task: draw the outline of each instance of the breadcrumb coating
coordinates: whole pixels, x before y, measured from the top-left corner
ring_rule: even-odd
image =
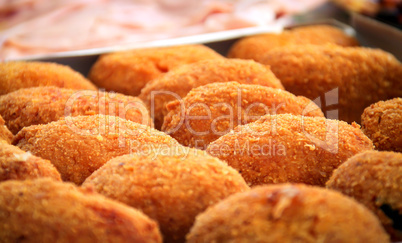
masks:
[[[3,242],[116,242],[156,243],[163,242],[156,223],[140,212],[136,210],[92,192],[77,187],[72,184],[60,182],[48,179],[36,179],[38,180],[10,181],[0,183],[0,237]]]
[[[13,135],[10,131],[5,124],[5,122],[2,116],[0,114],[0,140],[3,140],[7,142],[7,143],[11,143],[12,139],[13,139]],[[0,98],[1,100],[1,95]],[[0,108],[1,110],[1,105]]]
[[[296,96],[284,90],[257,85],[240,84],[236,82],[229,82],[227,83],[215,83],[202,86],[193,89],[184,97],[182,102],[176,101],[167,104],[167,109],[169,112],[165,118],[162,130],[174,138],[183,145],[202,149],[206,149],[209,143],[217,139],[221,136],[229,132],[239,125],[243,125],[257,120],[262,116],[268,114],[279,114],[288,113],[296,115],[317,116],[323,117],[323,114],[319,107],[310,100],[301,96]]]
[[[143,100],[151,112],[154,119],[155,127],[159,130],[163,123],[164,117],[169,112],[166,108],[167,103],[172,101],[179,100],[187,95],[193,88],[212,83],[235,81],[244,84],[256,84],[274,88],[283,89],[283,86],[267,66],[251,61],[236,59],[220,59],[218,60],[207,60],[187,65],[184,65],[148,83],[143,89],[139,97]]]
[[[0,181],[13,180],[20,180],[33,179],[45,177],[51,178],[55,180],[62,181],[59,173],[50,161],[34,156],[30,152],[26,152],[12,145],[5,143],[0,143]]]
[[[196,216],[210,206],[232,194],[250,189],[237,171],[218,159],[198,150],[191,149],[180,146],[178,150],[172,150],[168,155],[154,154],[147,156],[137,156],[125,155],[112,159],[86,179],[82,187],[93,187],[98,193],[121,202],[138,209],[158,222],[165,242],[184,242],[185,236],[189,231],[194,222]]]
[[[79,185],[90,175],[110,159],[121,155],[152,150],[167,146],[178,144],[176,140],[165,134],[149,127],[117,117],[101,115],[96,115],[92,116],[87,116],[67,117],[63,119],[43,125],[36,125],[23,128],[14,138],[12,143],[25,151],[29,151],[34,155],[50,160],[60,173],[64,181],[70,181]]]
[[[36,87],[34,88],[22,89],[0,96],[0,113],[4,118],[9,129],[15,134],[24,127],[32,125],[46,124],[53,121],[56,121],[63,117],[68,116],[90,115],[101,114],[118,116],[127,120],[147,125],[153,125],[146,107],[144,103],[138,98],[115,93],[104,92],[89,90],[76,90],[53,87]]]
[[[292,45],[296,45],[300,46],[308,44],[318,45],[322,45],[330,43],[342,46],[357,46],[358,44],[357,40],[353,37],[349,36],[339,29],[338,28],[326,25],[314,25],[312,26],[298,27],[290,30],[286,30],[279,34],[261,34],[243,38],[235,43],[230,49],[228,53],[228,58],[234,58],[251,59],[258,61],[267,53],[277,47],[286,47]]]
[[[402,152],[402,98],[396,98],[389,100],[385,101],[381,101],[371,105],[365,109],[361,117],[362,127],[363,132],[372,140],[377,150],[385,151],[389,151]]]
[[[187,46],[178,46],[158,48],[139,49],[125,52],[121,52],[102,55],[100,57],[90,70],[88,78],[98,86],[110,90],[130,95],[136,96],[140,94],[142,88],[150,81],[178,66],[203,60],[210,59],[219,59],[223,58],[222,56],[206,46],[200,45],[189,45]]]
[[[364,205],[373,212],[380,220],[384,227],[391,236],[392,241],[402,241],[402,235],[401,221],[402,217],[402,153],[372,151],[368,151],[354,156],[349,159],[337,169],[334,172],[331,178],[326,184],[328,188],[335,190],[355,199]],[[389,207],[394,211],[396,215],[387,215],[384,207]],[[389,216],[395,216],[394,219]]]
[[[278,115],[267,115],[255,122],[236,127],[233,132],[226,134],[210,144],[207,149],[208,153],[225,161],[231,166],[238,170],[249,185],[274,184],[288,182],[324,186],[334,170],[349,158],[356,154],[373,148],[372,141],[362,133],[357,124],[350,125],[342,121],[326,119],[321,117],[305,117],[288,114],[280,114]]]
[[[64,65],[54,63],[40,62],[12,61],[14,62],[8,62],[0,63],[0,95],[6,94],[10,92],[24,88],[43,86],[53,86],[78,90],[84,89],[87,90],[96,90],[96,87],[88,80],[79,73]]]
[[[203,242],[220,243],[231,242],[259,242],[270,243],[279,242],[283,243],[304,242],[314,243],[319,242],[327,243],[332,242],[368,243],[389,242],[389,238],[376,217],[367,209],[355,201],[337,192],[326,189],[302,185],[282,184],[256,187],[247,192],[235,194],[208,209],[198,216],[195,223],[187,237],[187,243]]]
[[[402,96],[402,64],[391,54],[381,50],[357,47],[341,47],[334,45],[317,46],[313,45],[305,45],[303,46],[291,46],[284,48],[277,48],[265,55],[261,62],[265,64],[270,65],[271,69],[284,85],[286,90],[297,95],[301,95],[313,100],[334,89],[338,89],[338,94],[337,98],[338,104],[339,119],[350,123],[354,121],[360,123],[360,117],[366,107],[378,101]]]

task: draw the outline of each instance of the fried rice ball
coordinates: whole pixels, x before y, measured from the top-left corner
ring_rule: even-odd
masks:
[[[67,66],[54,63],[40,62],[13,61],[13,62],[0,63],[0,95],[6,94],[10,92],[24,88],[43,86],[53,86],[78,90],[84,89],[87,90],[96,90],[96,87],[88,80],[79,73]]]
[[[300,46],[308,44],[317,45],[322,45],[330,43],[342,46],[357,46],[358,44],[357,40],[353,37],[349,36],[344,32],[338,28],[326,25],[314,25],[312,26],[298,27],[290,30],[286,30],[279,34],[272,34],[274,33],[256,35],[244,38],[236,42],[231,48],[228,53],[228,58],[234,58],[251,59],[258,61],[267,53],[277,47],[287,47],[291,45],[296,45]]]
[[[208,59],[222,59],[222,56],[206,46],[200,45],[189,45],[185,46],[180,46],[157,48],[140,49],[131,51],[106,54],[102,55],[93,66],[88,74],[88,78],[98,86],[107,90],[111,90],[125,94],[136,96],[140,94],[141,90],[147,82],[181,65]]]
[[[55,87],[36,87],[34,88],[22,89],[0,96],[0,113],[4,118],[9,129],[15,134],[24,127],[32,125],[46,124],[66,116],[93,115],[98,114],[113,115],[118,116],[131,121],[147,125],[153,125],[146,107],[144,103],[139,98],[113,93],[88,90],[82,90],[80,91]]]
[[[402,65],[393,55],[378,49],[374,49],[355,47],[341,47],[333,45],[320,46],[308,45],[303,46],[291,46],[284,48],[278,48],[265,55],[261,62],[265,64],[270,65],[271,69],[284,85],[286,90],[295,94],[304,96],[312,100],[334,89],[339,89],[338,94],[339,119],[350,123],[354,121],[360,123],[360,117],[366,107],[378,101],[402,96]]]
[[[50,179],[36,179],[38,180],[10,181],[0,183],[0,237],[3,242],[107,242],[132,242],[141,243],[162,242],[157,223],[138,211],[120,203],[113,201],[91,191],[79,188],[69,183],[58,182]]]
[[[255,122],[236,127],[233,131],[221,137],[210,144],[207,149],[208,153],[225,161],[231,166],[238,170],[249,185],[274,184],[287,182],[294,183],[303,183],[313,185],[324,186],[334,170],[349,158],[360,152],[373,149],[372,141],[364,135],[357,124],[350,125],[342,121],[326,119],[321,117],[306,117],[287,114],[267,115]]]
[[[13,140],[13,135],[9,130],[5,124],[5,122],[2,116],[0,114],[0,140],[3,140],[7,142],[7,143],[11,143],[12,138]],[[2,107],[3,106],[0,106],[0,110]],[[1,95],[0,98],[1,100]]]
[[[150,150],[157,146],[178,144],[176,140],[165,134],[149,127],[117,117],[101,115],[96,115],[92,116],[87,116],[67,117],[63,119],[43,125],[35,125],[23,128],[14,138],[12,143],[25,151],[28,151],[35,155],[51,161],[60,173],[64,181],[70,181],[80,185],[85,179],[106,162],[112,158],[122,155],[144,150]]]
[[[328,188],[340,191],[344,194],[353,198],[364,205],[369,209],[374,212],[390,235],[392,240],[397,241],[402,241],[402,153],[380,151],[368,151],[354,156],[349,159],[337,169],[334,172],[331,178],[326,184]]]
[[[226,83],[214,83],[199,87],[192,90],[185,96],[182,102],[178,101],[174,101],[168,104],[167,108],[169,112],[165,119],[161,130],[170,135],[183,145],[202,149],[206,149],[207,145],[221,136],[229,132],[239,125],[243,125],[257,120],[262,116],[268,114],[279,114],[288,113],[297,115],[316,116],[324,117],[322,111],[310,100],[301,96],[296,96],[284,90],[257,85],[240,84],[236,82],[230,82]]]
[[[197,217],[195,223],[187,237],[187,243],[202,242],[262,242],[266,243],[273,242],[289,243],[298,242],[334,242],[369,243],[389,242],[389,238],[376,217],[366,208],[355,201],[337,192],[322,188],[300,185],[283,184],[279,185],[260,186],[246,192],[233,195],[209,208]]]
[[[232,194],[250,189],[237,171],[218,159],[208,155],[204,152],[179,146],[179,150],[173,150],[167,155],[142,155],[138,156],[126,155],[112,159],[85,180],[82,187],[92,187],[100,194],[124,203],[140,210],[151,218],[158,222],[165,242],[184,242],[186,236],[194,222],[196,216],[210,206]]]
[[[389,151],[402,152],[402,98],[396,98],[389,100],[385,101],[381,101],[377,103],[371,105],[364,110],[361,120],[363,132],[372,140],[377,150],[385,151]]]
[[[17,147],[6,143],[0,143],[0,181],[13,180],[20,180],[33,179],[45,177],[51,178],[55,180],[61,180],[60,174],[56,169],[51,163],[50,161],[34,156],[29,152],[23,151]]]
[[[268,67],[252,61],[232,59],[220,59],[218,60],[207,60],[187,65],[184,65],[148,83],[143,89],[139,97],[143,100],[151,112],[151,116],[153,115],[155,126],[158,130],[162,126],[164,118],[167,114],[166,104],[171,101],[178,100],[186,96],[191,89],[204,85],[212,83],[235,81],[244,84],[256,84],[274,88],[283,89],[281,82],[275,76]]]

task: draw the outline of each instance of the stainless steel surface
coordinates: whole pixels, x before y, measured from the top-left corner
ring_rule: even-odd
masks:
[[[353,14],[351,23],[352,27],[356,30],[358,39],[364,47],[365,46],[382,49],[391,53],[402,62],[402,31],[396,28],[373,19],[359,14]]]

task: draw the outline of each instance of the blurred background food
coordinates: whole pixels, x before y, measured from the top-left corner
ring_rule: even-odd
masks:
[[[184,1],[176,0],[76,0],[69,1],[65,0],[46,1],[38,0],[18,0],[14,1],[0,0],[0,59],[20,57],[30,55],[94,48],[170,38],[233,29],[257,26],[283,26],[289,15],[308,11],[327,1],[325,0],[273,0],[269,1],[259,0],[205,0],[201,1],[193,0]]]
[[[402,0],[297,0],[205,0],[201,1],[193,0],[184,1],[178,0],[64,0],[47,1],[37,0],[16,0],[12,1],[0,0],[0,59],[13,59],[42,54],[106,47],[173,38],[220,31],[251,27],[268,27],[279,30],[296,20],[312,18],[311,11],[315,9],[319,10],[313,17],[327,17],[335,9],[367,15],[402,29]]]

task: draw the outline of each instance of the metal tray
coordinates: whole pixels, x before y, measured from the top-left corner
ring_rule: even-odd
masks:
[[[352,17],[351,25],[356,31],[358,39],[363,46],[367,46],[382,49],[393,54],[399,61],[402,61],[402,31],[394,27],[378,21],[374,19],[355,13]]]

